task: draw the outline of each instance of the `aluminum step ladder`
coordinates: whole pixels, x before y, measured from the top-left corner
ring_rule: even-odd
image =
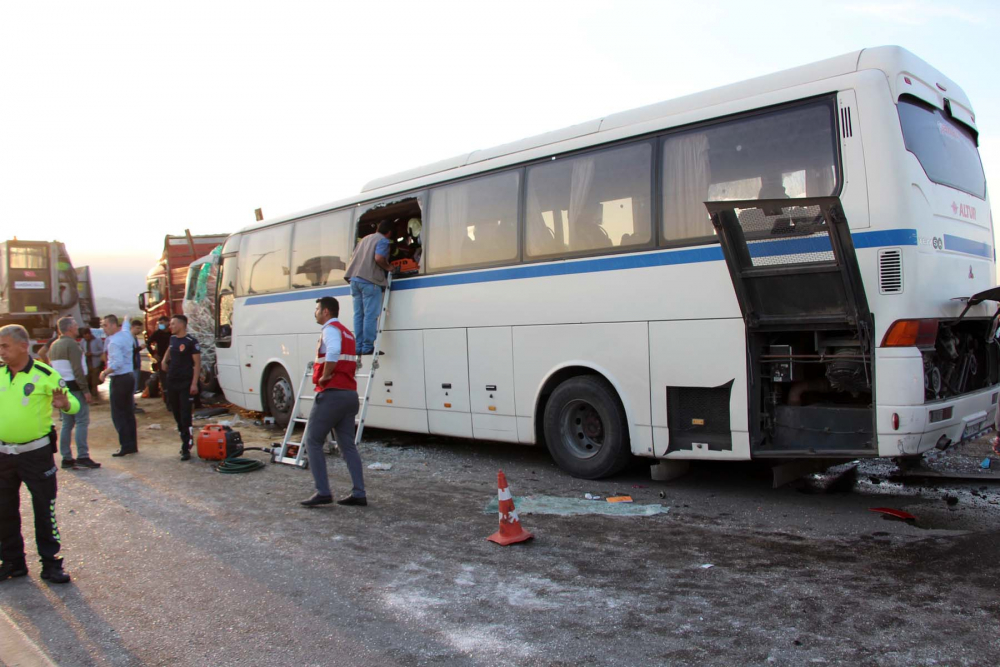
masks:
[[[292,441],[295,426],[303,423],[303,440],[305,433],[305,428],[308,423],[308,418],[300,415],[300,409],[304,401],[315,401],[315,395],[305,396],[304,391],[307,386],[307,382],[311,382],[314,362],[308,362],[304,373],[299,384],[290,418],[280,445],[272,450],[271,462],[293,465],[303,469],[308,468],[308,459],[306,453],[306,448],[303,441]]]
[[[358,415],[356,422],[355,447],[360,444],[367,416],[367,411],[376,373],[379,367],[380,346],[383,332],[384,324],[388,314],[389,302],[391,292],[392,272],[387,272],[387,285],[383,292],[381,310],[378,317],[376,332],[371,363],[366,373],[356,372],[356,378],[366,378],[365,390],[362,396]],[[362,371],[360,362],[357,370]]]
[[[307,416],[302,416],[300,410],[304,401],[315,401],[315,395],[304,395],[307,384],[312,381],[312,375],[315,362],[308,362],[299,384],[291,414],[282,442],[272,452],[271,463],[280,463],[292,465],[304,469],[308,467],[307,451],[303,441],[292,441],[296,424],[303,424],[303,440],[309,420]],[[387,284],[383,293],[381,310],[379,314],[371,364],[367,373],[357,372],[355,378],[366,378],[365,391],[361,399],[358,416],[355,421],[356,425],[355,445],[360,443],[367,413],[367,408],[376,372],[379,366],[378,359],[385,317],[387,316],[392,277],[391,272],[387,277]],[[328,453],[333,442],[332,434],[327,434],[326,439]],[[362,365],[358,363],[359,371]]]

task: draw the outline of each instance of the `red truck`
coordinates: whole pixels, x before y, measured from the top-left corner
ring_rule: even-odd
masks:
[[[147,346],[151,334],[156,331],[157,321],[161,316],[171,317],[177,314],[183,314],[183,305],[189,264],[208,254],[217,246],[225,242],[229,234],[199,235],[192,235],[188,229],[183,236],[166,236],[161,258],[149,272],[146,279],[146,291],[138,296],[139,309],[145,313],[145,328]]]

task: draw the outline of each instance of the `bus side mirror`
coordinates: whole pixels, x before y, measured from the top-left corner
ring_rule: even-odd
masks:
[[[139,310],[145,312],[146,310],[146,293],[142,293],[138,295],[138,304]]]

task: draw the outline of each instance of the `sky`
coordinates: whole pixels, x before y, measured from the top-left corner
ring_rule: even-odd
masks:
[[[161,253],[165,234],[231,233],[254,221],[254,208],[273,218],[351,196],[372,178],[633,108],[873,46],[895,43],[912,51],[961,85],[975,108],[988,184],[1000,182],[999,3],[991,0],[831,2],[813,1],[575,2],[303,2],[212,1],[136,2],[0,1],[0,236],[64,241],[76,266],[90,264],[98,295],[132,301]]]

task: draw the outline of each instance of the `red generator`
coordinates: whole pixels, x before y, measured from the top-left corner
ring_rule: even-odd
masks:
[[[198,458],[209,461],[219,461],[240,456],[244,450],[243,443],[240,433],[227,426],[212,424],[202,428],[196,439]]]

